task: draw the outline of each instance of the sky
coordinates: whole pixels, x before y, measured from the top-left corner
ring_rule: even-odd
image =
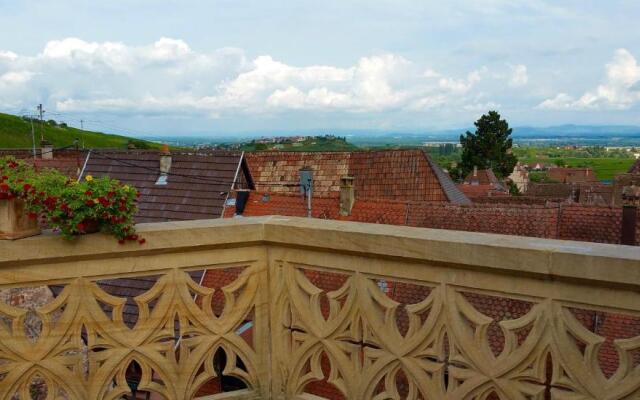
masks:
[[[414,132],[468,127],[485,112],[496,109],[514,126],[549,126],[563,124],[640,125],[640,28],[640,0],[545,1],[541,0],[294,0],[286,1],[264,0],[113,0],[100,2],[73,0],[0,0],[0,111],[17,114],[34,113],[37,104],[43,103],[47,117],[79,126],[82,118],[85,128],[136,135],[208,135],[340,130]]]

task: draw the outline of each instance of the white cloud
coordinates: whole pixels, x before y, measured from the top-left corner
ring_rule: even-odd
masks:
[[[447,107],[457,110],[470,110],[496,104],[491,102],[479,104],[473,95],[480,85],[495,79],[484,66],[461,76],[446,74],[416,64],[405,58],[394,54],[380,54],[361,58],[351,66],[338,67],[327,65],[294,66],[265,55],[248,60],[241,49],[225,48],[209,53],[198,52],[180,39],[163,38],[147,46],[131,46],[116,42],[89,42],[76,38],[49,41],[40,54],[28,56],[0,51],[0,81],[4,85],[3,98],[6,104],[18,104],[22,107],[31,107],[35,97],[54,111],[65,112],[153,113],[178,115],[189,114],[222,117],[227,114],[276,113],[292,110],[335,111],[354,113],[370,113],[398,110],[421,112],[438,107]],[[519,72],[518,82],[526,81],[526,68]],[[507,74],[501,80],[508,82]],[[10,83],[12,90],[6,90]]]
[[[564,109],[571,110],[604,109],[627,109],[640,101],[640,93],[637,89],[637,85],[640,81],[640,68],[634,56],[627,49],[618,49],[615,53],[612,61],[606,64],[606,76],[603,82],[595,89],[585,93],[577,99],[562,92],[552,99],[548,99],[539,104],[538,108],[560,110]]]
[[[0,82],[7,84],[12,84],[17,85],[22,84],[29,81],[33,74],[28,71],[11,71],[0,75]]]
[[[575,101],[573,97],[565,93],[560,93],[553,98],[544,100],[543,102],[538,105],[538,108],[547,109],[571,109]]]
[[[481,112],[485,112],[491,110],[497,110],[501,108],[501,104],[496,103],[491,101],[484,103],[478,102],[464,105],[463,108],[464,109],[468,111]]]
[[[528,83],[529,77],[528,78],[527,67],[524,65],[521,64],[517,65],[510,66],[511,70],[511,76],[508,84],[512,87],[519,87],[524,86]]]

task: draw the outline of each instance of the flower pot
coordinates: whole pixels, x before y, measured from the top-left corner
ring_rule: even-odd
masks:
[[[86,219],[81,223],[84,225],[84,229],[83,234],[89,234],[98,232],[100,227],[99,222],[98,220],[94,219]]]
[[[18,198],[13,198],[9,199],[0,199],[0,239],[17,239],[37,235],[41,232],[37,219],[30,219],[27,212],[24,207],[24,202]]]

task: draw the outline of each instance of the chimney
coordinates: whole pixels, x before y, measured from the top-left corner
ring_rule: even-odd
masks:
[[[637,211],[637,207],[640,203],[640,187],[633,185],[631,186],[623,187],[622,198],[623,202],[621,232],[621,244],[636,246]]]
[[[350,176],[344,176],[341,178],[340,191],[340,216],[350,216],[355,200],[353,183],[354,178]]]
[[[41,140],[41,158],[44,160],[48,160],[53,159],[53,145],[49,142],[45,140]]]
[[[478,171],[477,166],[474,166],[473,173],[473,177],[475,178],[477,177],[477,173]]]
[[[160,175],[156,181],[156,185],[167,185],[168,175],[171,168],[172,158],[169,150],[169,146],[165,143],[162,147],[160,157]]]

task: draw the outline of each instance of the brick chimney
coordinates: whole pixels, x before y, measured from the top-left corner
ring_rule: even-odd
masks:
[[[353,184],[354,178],[349,176],[342,176],[340,183],[340,216],[350,216],[355,200],[354,189]]]
[[[160,157],[160,175],[156,181],[156,185],[167,185],[168,175],[171,168],[172,160],[171,154],[169,150],[169,146],[165,143],[162,147]]]
[[[41,140],[41,158],[47,160],[53,159],[53,145],[49,142],[45,140]]]
[[[623,208],[622,209],[622,218],[620,242],[624,245],[636,245],[637,210],[638,205],[640,205],[640,186],[631,185],[623,188],[622,195]]]
[[[169,173],[171,166],[172,159],[171,154],[169,150],[169,146],[165,144],[162,147],[161,151],[160,160],[160,173],[165,175]]]

